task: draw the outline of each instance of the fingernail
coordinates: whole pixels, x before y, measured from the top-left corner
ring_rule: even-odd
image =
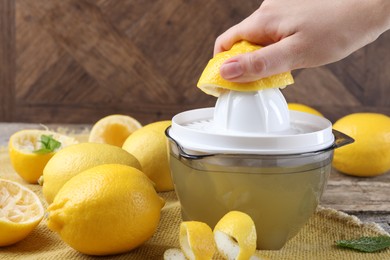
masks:
[[[240,63],[238,62],[229,62],[231,63],[226,63],[221,66],[220,71],[221,76],[226,79],[232,79],[240,76],[243,75],[243,69]]]

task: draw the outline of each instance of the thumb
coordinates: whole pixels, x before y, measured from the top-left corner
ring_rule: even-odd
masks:
[[[221,66],[220,71],[221,76],[227,80],[235,82],[249,82],[277,74],[289,71],[300,67],[303,51],[299,51],[299,49],[304,49],[294,47],[293,40],[289,37],[253,52],[242,54],[229,59]]]

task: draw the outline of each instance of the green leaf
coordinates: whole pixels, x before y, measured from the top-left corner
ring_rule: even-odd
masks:
[[[53,152],[52,151],[48,149],[44,148],[40,148],[42,149],[34,150],[33,153],[40,154],[45,154]]]
[[[61,142],[58,141],[53,138],[52,135],[42,135],[40,140],[38,141],[42,143],[42,148],[33,151],[34,153],[41,154],[45,154],[50,153],[61,147]]]
[[[389,247],[390,247],[390,236],[379,236],[377,237],[362,237],[358,239],[350,240],[340,240],[336,242],[337,246],[348,248],[356,250],[363,252],[370,252],[368,253],[374,252],[385,249]]]
[[[42,135],[41,138],[40,142],[46,145],[47,145],[50,139],[51,138],[52,138],[51,134],[50,136],[46,135]]]

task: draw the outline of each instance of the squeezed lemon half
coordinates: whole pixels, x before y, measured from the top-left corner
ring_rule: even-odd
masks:
[[[234,44],[230,50],[216,54],[208,63],[202,73],[197,85],[201,90],[207,94],[218,97],[223,92],[227,90],[242,91],[256,91],[269,88],[280,88],[295,83],[290,72],[281,73],[257,80],[252,82],[242,83],[232,82],[224,79],[220,74],[220,69],[223,63],[228,59],[237,55],[257,50],[261,48],[261,46],[255,45],[246,41],[241,41]]]
[[[22,185],[12,181],[0,179],[0,246],[6,246],[11,245],[22,240],[30,234],[33,229],[40,223],[44,215],[44,209],[41,202],[36,194]]]
[[[107,116],[101,119],[94,124],[89,135],[88,142],[102,143],[109,144],[121,147],[128,136],[130,136],[133,132],[142,127],[141,123],[132,117],[125,115],[116,114]]]
[[[27,130],[22,130],[15,133],[10,137],[9,144],[9,154],[13,168],[24,180],[30,183],[36,183],[42,174],[44,168],[47,163],[54,155],[58,151],[67,146],[78,143],[77,139],[54,132],[46,130],[41,130],[29,129]],[[40,140],[43,135],[46,136],[50,136],[61,144],[59,147],[52,151],[44,153],[39,153],[33,152],[42,148],[42,144]]]

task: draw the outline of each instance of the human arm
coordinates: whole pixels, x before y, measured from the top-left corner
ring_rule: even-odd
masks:
[[[255,12],[240,23],[232,27],[216,39],[214,50],[214,54],[230,49],[233,44],[240,40],[246,40],[266,47],[257,51],[237,56],[227,60],[221,68],[220,73],[227,80],[238,82],[246,82],[283,72],[301,68],[315,67],[334,62],[344,58],[353,52],[374,41],[384,32],[390,28],[390,0],[384,0],[285,0],[265,0]]]

